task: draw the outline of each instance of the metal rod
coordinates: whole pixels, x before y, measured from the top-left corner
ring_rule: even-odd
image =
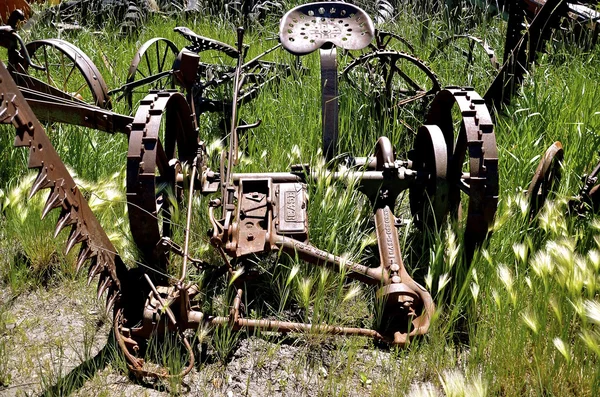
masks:
[[[323,324],[314,324],[290,322],[264,319],[252,319],[238,318],[235,324],[236,328],[246,328],[250,330],[254,330],[258,329],[278,332],[282,333],[299,332],[311,332],[335,335],[355,335],[371,337],[380,340],[389,340],[377,331],[365,328],[342,327]],[[214,326],[230,325],[230,317],[225,317],[221,316],[209,318],[208,322]]]
[[[234,164],[237,162],[237,149],[238,144],[237,127],[237,110],[238,104],[237,104],[240,88],[240,79],[243,63],[243,57],[242,53],[243,49],[243,43],[244,29],[240,26],[237,30],[238,40],[237,44],[239,55],[235,74],[232,104],[231,126],[229,140],[229,153],[226,173],[227,174],[224,180],[226,184],[231,183],[230,178]],[[229,204],[226,197],[223,199],[226,200],[224,204]]]
[[[348,277],[354,278],[362,281],[368,284],[379,284],[384,278],[383,267],[372,268],[344,259],[317,248],[309,244],[306,244],[288,237],[277,235],[274,242],[276,246],[291,254],[297,253],[301,258],[305,258],[310,261],[317,264],[335,265],[337,269],[344,268],[349,271]]]
[[[178,283],[182,284],[186,276],[187,271],[187,267],[189,248],[189,240],[191,224],[192,210],[192,206],[194,191],[194,184],[196,176],[197,170],[197,161],[198,157],[195,157],[193,163],[189,189],[188,200],[188,205],[186,219],[185,238],[183,250],[183,259],[180,276]]]

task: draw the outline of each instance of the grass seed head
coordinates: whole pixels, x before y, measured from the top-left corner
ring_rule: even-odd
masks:
[[[525,324],[533,333],[537,335],[539,330],[539,324],[536,317],[535,313],[531,312],[522,312],[521,314],[521,318],[522,320]]]
[[[568,363],[570,363],[571,359],[571,355],[570,350],[569,348],[561,338],[557,337],[553,338],[553,343],[557,350],[558,350]]]
[[[587,319],[592,322],[598,325],[600,325],[600,303],[594,300],[586,300],[584,304],[585,314]]]

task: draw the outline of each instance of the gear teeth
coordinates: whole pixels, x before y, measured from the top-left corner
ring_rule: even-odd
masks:
[[[98,260],[98,256],[93,256],[92,261],[88,272],[88,276],[87,285],[89,285],[96,274],[98,274],[99,270],[102,266],[102,261]]]
[[[82,244],[78,257],[76,268],[76,272],[77,274],[87,259],[94,257],[96,254],[95,252],[91,250],[86,241],[85,240]]]
[[[38,175],[28,195],[28,199],[30,199],[39,191],[46,188],[50,188],[54,186],[54,181],[48,180],[47,175],[47,167],[42,167],[39,171]]]
[[[17,130],[17,134],[16,134],[14,143],[14,147],[20,147],[29,146],[31,145],[32,137],[29,133],[23,130]]]
[[[47,215],[52,209],[60,207],[62,205],[62,201],[61,196],[59,193],[58,189],[54,188],[49,195],[46,203],[44,207],[42,212],[41,219],[44,219]]]
[[[77,222],[76,214],[73,214],[73,211],[71,209],[67,210],[68,209],[63,209],[58,219],[54,234],[54,238],[56,238],[62,229]]]
[[[112,284],[110,277],[108,275],[103,273],[100,278],[98,284],[97,295],[97,299],[101,299],[100,298],[103,294]]]
[[[66,244],[66,249],[65,253],[68,254],[74,246],[76,244],[85,241],[88,237],[87,233],[84,233],[83,228],[79,223],[74,224],[72,228]]]

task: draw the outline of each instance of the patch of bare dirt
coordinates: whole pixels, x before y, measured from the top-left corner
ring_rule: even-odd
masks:
[[[303,396],[326,395],[361,396],[370,394],[385,395],[394,390],[394,375],[402,372],[403,361],[388,351],[373,348],[360,339],[329,338],[322,342],[308,335],[286,338],[278,336],[242,337],[233,346],[231,354],[224,360],[207,344],[196,344],[194,348],[199,361],[191,373],[179,384],[174,385],[167,382],[143,382],[129,377],[122,358],[110,334],[111,320],[103,311],[103,302],[95,299],[95,285],[87,287],[81,282],[72,282],[48,289],[42,289],[10,299],[8,291],[0,289],[0,310],[5,313],[6,333],[3,337],[7,345],[10,383],[0,387],[0,396],[45,395],[70,394],[74,396],[163,396],[174,394],[217,396]]]

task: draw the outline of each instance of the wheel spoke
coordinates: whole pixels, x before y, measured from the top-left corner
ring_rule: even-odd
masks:
[[[76,65],[77,64],[73,63],[71,68],[65,79],[65,84],[69,81],[73,73],[76,69]]]
[[[396,62],[394,62],[393,67],[402,78],[416,91],[425,91],[425,90],[421,88],[418,84],[407,75],[399,68],[397,67]]]
[[[146,63],[148,70],[148,75],[151,75],[152,73],[152,68],[150,62],[149,56],[147,51],[144,55],[145,61],[146,59]]]
[[[87,87],[87,83],[86,82],[82,82],[84,83],[73,93],[71,95],[75,97],[78,95],[80,95],[83,90]]]
[[[167,46],[165,46],[163,56],[161,61],[159,64],[159,68],[158,72],[162,72],[166,61],[167,56],[169,53],[169,47]],[[158,43],[157,41],[157,45],[158,47]]]

